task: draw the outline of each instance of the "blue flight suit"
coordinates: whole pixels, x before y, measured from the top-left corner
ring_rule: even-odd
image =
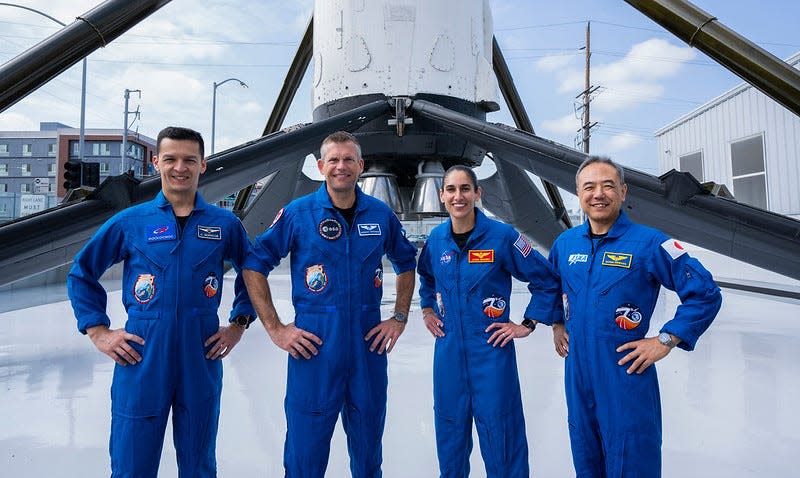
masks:
[[[436,337],[433,363],[435,421],[438,459],[442,478],[467,477],[470,471],[469,458],[472,447],[472,422],[475,417],[487,477],[529,477],[528,448],[514,345],[513,341],[504,347],[494,347],[486,342],[492,333],[484,331],[492,322],[509,322],[512,276],[527,283],[532,296],[523,316],[549,324],[561,316],[558,279],[548,261],[532,248],[529,242],[512,227],[488,218],[477,209],[475,227],[463,249],[459,249],[452,237],[450,219],[433,229],[421,253],[418,268],[420,279],[420,306],[434,308],[443,323],[444,337]]]
[[[123,261],[122,300],[128,315],[124,330],[144,338],[146,344],[128,343],[143,356],[139,364],[115,367],[112,386],[112,418],[110,442],[112,477],[156,477],[168,414],[172,410],[174,443],[181,477],[216,477],[215,450],[222,384],[222,360],[207,360],[204,342],[219,330],[218,309],[222,293],[224,261],[230,261],[238,270],[248,254],[250,243],[241,222],[230,212],[207,203],[197,193],[194,208],[181,233],[171,205],[160,191],[154,200],[121,211],[102,225],[75,258],[67,280],[67,288],[80,331],[99,325],[111,326],[106,310],[107,294],[98,280],[111,265]],[[235,281],[235,297],[230,318],[247,314],[255,315],[240,274]]]
[[[387,254],[397,275],[415,268],[416,249],[405,237],[399,220],[383,202],[365,194],[356,186],[356,208],[351,227],[334,207],[323,183],[318,191],[293,201],[279,212],[269,229],[256,238],[253,250],[244,267],[267,275],[290,252],[292,299],[295,311],[295,325],[318,336],[323,342],[317,355],[309,359],[288,357],[287,388],[285,402],[287,425],[284,462],[287,477],[323,477],[327,466],[331,438],[339,413],[346,433],[353,477],[380,477],[382,457],[381,441],[384,427],[388,384],[386,355],[368,351],[371,343],[364,340],[365,335],[381,321],[380,307],[383,288],[383,255]]]
[[[569,337],[569,353],[565,362],[565,379],[569,429],[574,464],[578,477],[661,477],[661,415],[659,390],[655,364],[640,374],[626,374],[631,361],[622,367],[616,363],[631,351],[616,352],[617,346],[646,337],[661,285],[677,293],[682,303],[661,330],[680,338],[679,348],[692,351],[700,335],[709,327],[721,305],[721,294],[710,273],[695,259],[689,256],[677,242],[655,229],[632,223],[623,211],[604,239],[591,240],[588,222],[559,235],[552,248],[550,258],[562,280],[565,324]]]

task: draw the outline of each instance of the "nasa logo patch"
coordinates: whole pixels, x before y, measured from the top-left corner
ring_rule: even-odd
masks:
[[[483,300],[483,311],[485,315],[489,317],[494,319],[498,318],[502,316],[506,308],[507,304],[506,300],[501,297],[490,297]]]
[[[306,268],[305,283],[307,288],[314,293],[318,293],[325,289],[328,279],[324,269],[324,266],[320,264],[316,264]]]
[[[446,251],[441,254],[440,259],[440,264],[442,265],[446,265],[451,263],[453,257],[453,253],[450,251]]]
[[[151,274],[139,274],[135,282],[133,289],[133,294],[138,303],[144,304],[148,303],[155,296],[155,276]]]
[[[639,326],[642,320],[642,315],[639,308],[635,304],[625,303],[617,307],[615,313],[615,322],[622,330],[632,330]]]
[[[275,217],[269,227],[270,228],[272,228],[278,221],[282,216],[284,211],[284,208],[281,208],[277,213]]]
[[[217,294],[219,287],[219,281],[214,272],[209,272],[203,283],[203,292],[205,296],[209,298],[213,298]]]
[[[320,235],[324,238],[328,240],[335,240],[339,238],[342,233],[342,226],[337,220],[332,218],[322,220],[319,224],[318,229]]]

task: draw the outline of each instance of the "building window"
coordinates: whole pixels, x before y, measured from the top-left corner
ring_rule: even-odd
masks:
[[[94,143],[92,146],[93,156],[110,156],[111,152],[110,145],[107,143]]]
[[[0,156],[9,156],[9,149],[8,144],[0,144]]]
[[[57,156],[57,143],[52,143],[48,145],[48,156],[53,157]]]
[[[71,155],[77,157],[81,156],[80,155],[80,142],[78,141],[72,141],[71,143],[72,147],[72,151]]]
[[[26,156],[27,157],[32,156],[32,144],[23,144],[22,147],[22,156]]]
[[[48,164],[48,176],[55,176],[57,173],[57,166],[54,162]]]
[[[7,184],[3,183],[0,183],[0,193],[5,193],[9,190],[7,188]]]
[[[679,167],[681,172],[687,172],[693,175],[701,184],[704,180],[703,171],[703,163],[702,152],[696,152],[684,156],[680,156],[679,161]]]
[[[0,176],[7,176],[8,174],[8,165],[6,164],[0,164]]]
[[[733,188],[733,194],[737,201],[768,210],[763,140],[763,134],[731,143],[731,153]]]
[[[51,182],[50,184],[49,182],[48,191],[51,192],[57,192],[57,183],[53,182]]]
[[[28,183],[22,183],[21,186],[21,193],[30,193],[31,191],[31,185]]]
[[[31,172],[31,166],[29,163],[25,163],[21,165],[21,175],[24,176],[30,176]]]
[[[99,165],[99,172],[102,173],[108,173],[109,171],[109,163],[107,162],[100,162]]]
[[[0,203],[0,216],[8,216],[8,212],[7,205],[4,203]]]

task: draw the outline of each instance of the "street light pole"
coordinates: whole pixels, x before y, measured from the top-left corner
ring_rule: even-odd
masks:
[[[211,137],[211,155],[213,155],[215,151],[215,127],[216,105],[216,91],[218,87],[230,81],[238,81],[242,87],[246,88],[249,86],[242,81],[236,78],[230,78],[218,83],[213,81],[212,104],[212,114]]]
[[[85,114],[86,92],[86,83],[87,61],[85,57],[82,62],[82,82],[81,105],[79,143],[79,159],[83,163],[84,155],[85,129]],[[50,19],[65,28],[66,24],[51,16],[45,13],[30,7],[9,3],[1,2],[0,6],[6,6],[18,8],[30,11]]]
[[[124,91],[125,104],[124,111],[124,125],[122,139],[121,153],[120,174],[125,174],[127,171],[126,167],[127,153],[127,143],[128,121],[128,117],[129,113],[128,109],[130,93],[139,93],[139,97],[141,97],[141,90],[137,89],[136,90],[126,89]],[[135,114],[138,118],[138,107]]]

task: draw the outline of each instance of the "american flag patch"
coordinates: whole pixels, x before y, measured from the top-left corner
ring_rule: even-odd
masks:
[[[523,256],[523,257],[527,257],[531,251],[532,247],[526,238],[521,234],[520,234],[518,238],[514,243],[514,247],[518,249]]]

